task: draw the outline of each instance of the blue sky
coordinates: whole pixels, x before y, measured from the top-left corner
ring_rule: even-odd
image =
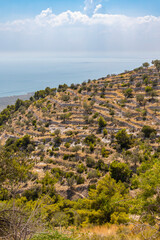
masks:
[[[88,52],[101,52],[105,53],[112,52],[133,52],[160,51],[160,0],[101,0],[0,0],[0,51],[31,51],[67,52],[79,52],[83,53]]]
[[[67,10],[76,11],[83,11],[84,5],[84,0],[0,0],[0,21],[15,20],[13,19],[22,18],[33,17],[38,14],[43,10],[48,8],[52,8],[56,14],[60,13]],[[146,0],[98,0],[96,4],[101,3],[103,6],[101,12],[105,13],[116,14],[124,14],[130,16],[140,16],[149,15],[160,16],[160,0],[152,0],[154,1]]]

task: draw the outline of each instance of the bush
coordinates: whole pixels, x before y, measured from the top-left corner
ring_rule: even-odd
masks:
[[[70,97],[71,96],[64,94],[66,95],[62,95],[62,100],[65,101],[69,101]]]
[[[95,165],[95,160],[93,158],[89,157],[87,157],[86,163],[87,167],[93,168]]]
[[[124,92],[124,96],[127,98],[129,98],[133,97],[133,90],[130,88],[126,89]]]
[[[33,200],[34,201],[39,198],[41,191],[41,187],[39,186],[33,186],[32,188],[24,191],[23,196],[25,196],[26,197],[28,201]]]
[[[95,178],[99,178],[101,176],[98,170],[93,170],[89,171],[87,178],[90,179]]]
[[[103,147],[101,150],[102,157],[107,158],[109,156],[109,152]]]
[[[77,166],[77,172],[79,173],[83,173],[85,169],[85,166],[82,164],[81,164]]]
[[[96,142],[96,136],[93,134],[89,135],[84,139],[84,142],[88,145],[97,143]]]
[[[127,164],[116,161],[115,161],[111,163],[109,169],[112,179],[113,177],[116,181],[116,182],[120,181],[125,182],[129,182],[129,180],[131,176],[131,171],[128,166]]]
[[[145,127],[144,125],[141,131],[145,134],[144,135],[145,138],[149,138],[153,132],[154,133],[156,134],[156,130],[153,128],[149,126],[145,125]]]
[[[153,89],[153,88],[149,86],[145,87],[145,92],[148,93],[154,90]]]
[[[63,145],[67,148],[69,148],[71,144],[68,142],[67,142]]]
[[[116,133],[116,138],[117,142],[121,147],[122,148],[126,148],[126,149],[130,147],[131,143],[131,139],[129,135],[127,134],[126,129],[121,129],[123,130],[118,131],[117,135]]]
[[[59,136],[55,137],[54,140],[55,146],[59,146],[61,144],[62,140]]]
[[[103,132],[103,136],[107,136],[108,133],[107,129],[104,129]]]
[[[108,170],[108,165],[104,163],[105,162],[101,159],[99,159],[96,163],[95,168],[99,170],[107,172]]]
[[[111,216],[111,221],[109,221],[113,224],[125,224],[129,222],[129,215],[127,213],[123,212],[114,212]]]
[[[99,113],[97,112],[93,115],[93,119],[97,118],[99,115]]]
[[[77,174],[76,179],[77,184],[81,185],[79,184],[84,184],[85,180],[84,177],[83,177],[79,175],[78,176]]]
[[[59,178],[60,176],[64,176],[64,174],[63,170],[62,170],[59,168],[53,168],[51,171],[51,173],[55,176],[53,177]]]
[[[100,118],[98,120],[99,127],[100,129],[106,126],[107,124],[107,123],[101,115]]]

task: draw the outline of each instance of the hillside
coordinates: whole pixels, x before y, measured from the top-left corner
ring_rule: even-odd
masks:
[[[124,183],[128,193],[128,198],[136,199],[142,187],[142,193],[146,190],[141,183],[146,181],[144,175],[140,182],[139,177],[156,166],[159,167],[160,153],[160,88],[159,63],[155,61],[150,67],[146,64],[139,68],[116,75],[111,75],[95,80],[89,80],[78,85],[73,84],[69,87],[65,84],[60,86],[56,89],[51,89],[47,87],[45,90],[37,91],[29,100],[23,101],[18,99],[14,105],[8,107],[1,112],[0,117],[0,122],[1,126],[0,130],[1,152],[1,171],[5,173],[1,180],[2,186],[0,197],[1,201],[10,199],[12,195],[11,189],[18,198],[25,197],[28,201],[33,200],[37,200],[40,196],[49,194],[51,198],[59,195],[65,199],[75,201],[81,199],[94,198],[90,192],[98,191],[97,184],[110,175],[115,184]],[[110,220],[114,223],[119,220],[113,220],[113,210],[110,214],[98,218],[98,213],[87,222],[100,224]],[[154,192],[149,197],[154,199],[159,196],[160,176],[156,174],[157,183],[153,186]],[[12,163],[3,160],[10,158],[19,159],[16,166]],[[17,174],[16,179],[10,177],[12,173]],[[87,221],[84,216],[82,222]],[[121,199],[124,194],[121,192]],[[10,184],[10,180],[12,183],[12,189]],[[146,203],[151,200],[145,200]],[[79,211],[79,215],[83,214]],[[13,164],[10,169],[10,164]],[[146,185],[151,183],[146,182]]]

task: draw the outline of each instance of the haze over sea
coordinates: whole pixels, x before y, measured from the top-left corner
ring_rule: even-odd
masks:
[[[29,53],[0,53],[0,97],[19,95],[26,94],[30,92],[34,92],[41,89],[45,89],[47,86],[52,88],[65,83],[69,85],[72,83],[81,83],[90,79],[95,79],[106,76],[108,74],[119,73],[125,70],[130,70],[140,66],[145,61],[151,62],[152,59],[158,58],[158,54],[147,54],[139,56],[136,53],[119,55],[115,53],[109,54],[106,56],[102,56],[100,53],[96,58],[93,53],[93,55],[87,56],[82,54],[81,56],[69,56],[61,54],[57,57],[52,54],[44,53],[35,53],[37,54]]]

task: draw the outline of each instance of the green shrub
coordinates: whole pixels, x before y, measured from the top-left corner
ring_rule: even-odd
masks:
[[[79,175],[77,175],[75,179],[76,179],[77,184],[84,184],[85,180],[85,178]]]
[[[105,148],[104,146],[101,150],[102,157],[107,158],[109,155],[109,153]]]
[[[88,179],[99,178],[101,175],[98,170],[93,170],[89,171],[89,172],[87,177]]]
[[[93,168],[94,166],[95,168],[95,160],[93,158],[89,157],[87,157],[86,162],[87,167]]]
[[[120,181],[125,182],[129,182],[129,180],[131,176],[131,171],[128,166],[127,164],[116,161],[115,161],[111,163],[109,169],[112,179],[113,177],[117,182]]]
[[[111,215],[111,220],[109,221],[113,224],[125,224],[129,222],[129,215],[127,213],[123,212],[115,212]]]
[[[82,164],[81,164],[77,166],[77,172],[79,173],[83,173],[85,169],[85,166]]]
[[[145,134],[144,135],[145,138],[149,138],[152,133],[155,133],[156,135],[156,130],[153,128],[149,126],[145,125],[144,125],[141,131]]]
[[[126,149],[130,147],[131,143],[131,139],[129,135],[127,134],[126,129],[121,129],[123,130],[118,131],[117,135],[116,133],[116,138],[117,142],[121,147],[122,148],[126,148]]]
[[[124,92],[124,96],[127,98],[129,98],[133,97],[133,90],[130,88],[126,89]]]
[[[71,144],[68,142],[67,142],[63,145],[67,148],[69,148]]]
[[[107,124],[107,123],[101,115],[100,118],[98,120],[99,127],[100,129],[106,126]]]
[[[96,142],[96,136],[93,134],[86,136],[86,139],[85,137],[84,142],[88,145],[97,143]]]

